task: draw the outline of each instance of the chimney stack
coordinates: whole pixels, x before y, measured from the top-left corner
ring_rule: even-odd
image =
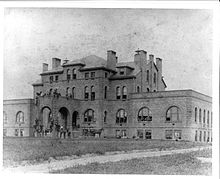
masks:
[[[48,64],[46,63],[41,64],[43,65],[43,70],[42,68],[43,72],[49,71],[48,70]]]
[[[107,68],[114,70],[115,70],[117,62],[117,58],[119,57],[116,57],[116,52],[111,50],[108,50],[107,53]]]
[[[61,59],[57,58],[52,58],[52,69],[59,67],[61,64]]]
[[[152,54],[149,55],[149,60],[152,61],[154,61],[154,55]]]
[[[147,61],[147,57],[146,59],[147,55],[147,52],[143,50],[138,50],[134,52],[136,52],[136,54],[134,56],[134,61],[141,69],[144,65],[145,67],[145,65]]]

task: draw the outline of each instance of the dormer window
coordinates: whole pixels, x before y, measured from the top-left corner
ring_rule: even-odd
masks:
[[[95,77],[95,72],[91,72],[91,79],[94,79]]]
[[[119,73],[120,75],[124,75],[125,73],[124,69],[120,68],[122,69],[119,69]]]
[[[89,73],[85,73],[85,79],[89,79]]]
[[[50,76],[50,83],[53,83],[53,76]]]
[[[55,82],[58,82],[59,76],[57,74],[55,77]]]

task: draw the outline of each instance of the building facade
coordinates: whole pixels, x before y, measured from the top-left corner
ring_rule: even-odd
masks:
[[[211,97],[205,95],[192,90],[181,90],[165,91],[166,85],[162,75],[162,59],[158,58],[154,59],[154,55],[147,55],[147,52],[143,50],[136,50],[133,62],[119,62],[115,52],[111,50],[107,52],[107,60],[94,55],[88,56],[81,59],[71,61],[65,60],[61,65],[61,59],[55,58],[52,59],[52,68],[48,70],[48,65],[44,62],[40,80],[33,84],[34,97],[33,100],[28,100],[26,117],[28,121],[26,124],[28,133],[24,132],[23,136],[46,136],[67,138],[82,137],[105,137],[150,139],[169,139],[205,142],[212,142],[212,106]],[[11,107],[6,103],[11,103],[8,101],[4,101],[4,115],[16,115],[7,110]],[[13,131],[5,124],[4,129],[8,135],[12,135]],[[11,126],[17,125],[17,116],[15,120],[11,122]],[[14,134],[16,134],[15,130],[21,128],[14,128]]]

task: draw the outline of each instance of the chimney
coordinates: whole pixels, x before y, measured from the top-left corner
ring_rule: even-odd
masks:
[[[117,58],[116,56],[116,52],[111,50],[108,50],[107,53],[107,68],[114,70],[115,70],[116,66],[118,56]]]
[[[44,72],[48,71],[48,64],[47,63],[43,63],[42,65],[43,69],[43,73]]]
[[[149,55],[149,60],[152,61],[154,61],[154,55],[152,54]]]
[[[134,56],[134,62],[138,65],[140,66],[138,67],[142,67],[146,65],[145,64],[147,60],[146,56],[147,58],[147,52],[143,50],[138,50],[134,52],[136,52],[136,54]]]
[[[57,58],[52,58],[52,69],[59,67],[61,64],[61,59]]]

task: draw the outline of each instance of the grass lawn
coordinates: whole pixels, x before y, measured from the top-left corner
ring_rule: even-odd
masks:
[[[29,160],[33,163],[49,159],[51,157],[55,158],[59,156],[65,156],[76,155],[78,156],[89,153],[94,153],[102,155],[106,152],[113,151],[143,150],[150,149],[158,148],[161,150],[179,148],[188,148],[193,147],[197,145],[204,145],[202,144],[197,144],[190,142],[179,141],[179,142],[174,141],[160,140],[149,140],[119,139],[82,139],[68,140],[44,138],[3,138],[3,165],[8,166],[14,164],[18,164],[25,160]]]
[[[54,171],[51,173],[67,173],[82,174],[80,173],[89,174],[132,174],[165,175],[211,175],[212,171],[212,163],[203,163],[195,157],[211,157],[211,150],[203,150],[201,151],[194,152],[182,154],[169,155],[158,157],[152,157],[139,159],[135,159],[117,162],[110,162],[102,164],[96,163],[89,164],[84,166],[80,166],[69,168],[59,171]]]

